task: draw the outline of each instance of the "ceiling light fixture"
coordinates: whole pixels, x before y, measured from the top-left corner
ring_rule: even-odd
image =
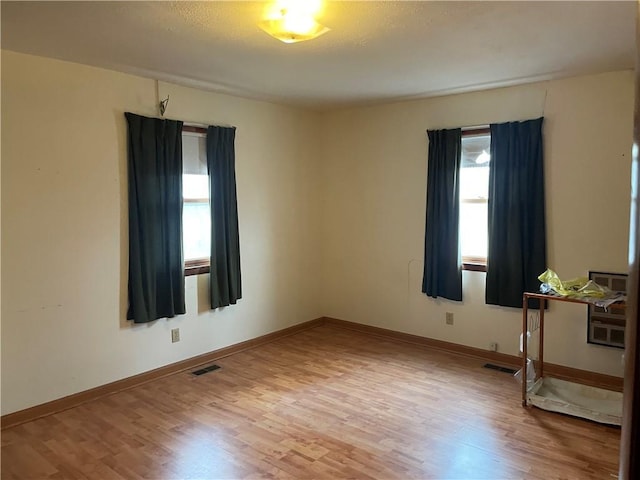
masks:
[[[315,19],[322,9],[322,0],[278,0],[267,8],[264,20],[259,23],[260,28],[273,37],[286,43],[294,43],[308,40],[316,38],[330,30],[329,28],[317,22]]]

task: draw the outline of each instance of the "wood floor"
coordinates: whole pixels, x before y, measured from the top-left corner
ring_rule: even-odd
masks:
[[[620,430],[582,420],[521,406],[519,386],[509,374],[482,368],[484,362],[334,327],[322,326],[217,361],[222,368],[198,377],[183,372],[2,432],[2,479],[211,479],[275,478],[296,479],[327,478],[428,479],[613,479],[616,475]]]

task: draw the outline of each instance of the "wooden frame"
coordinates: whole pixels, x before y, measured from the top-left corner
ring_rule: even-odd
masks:
[[[463,128],[462,131],[462,137],[464,137],[490,135],[490,127],[488,126],[481,126],[477,127],[473,127]]]
[[[207,128],[195,126],[185,125],[183,125],[182,130],[182,132],[186,132],[202,134],[206,135],[207,131]]]
[[[184,276],[190,276],[202,274],[206,274],[210,272],[210,261],[208,257],[203,259],[197,259],[189,260],[185,261]]]
[[[483,260],[478,259],[478,261],[473,261],[477,259],[472,259],[465,257],[462,264],[462,270],[470,271],[483,272],[487,272],[486,260],[482,261]]]

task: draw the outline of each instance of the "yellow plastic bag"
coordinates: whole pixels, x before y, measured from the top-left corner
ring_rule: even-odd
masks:
[[[607,288],[599,285],[585,277],[578,277],[570,280],[562,281],[553,270],[548,269],[537,278],[543,283],[546,284],[559,295],[576,298],[587,297],[596,297],[601,298],[606,296],[611,292]]]

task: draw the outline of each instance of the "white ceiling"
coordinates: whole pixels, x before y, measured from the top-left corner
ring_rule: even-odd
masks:
[[[567,76],[633,68],[635,55],[635,2],[594,1],[590,2],[526,2],[328,1],[320,20],[332,30],[318,39],[296,44],[284,44],[266,35],[257,25],[266,4],[252,1],[182,2],[17,2],[1,1],[1,38],[4,49],[67,60],[252,98],[321,109],[474,90]]]

